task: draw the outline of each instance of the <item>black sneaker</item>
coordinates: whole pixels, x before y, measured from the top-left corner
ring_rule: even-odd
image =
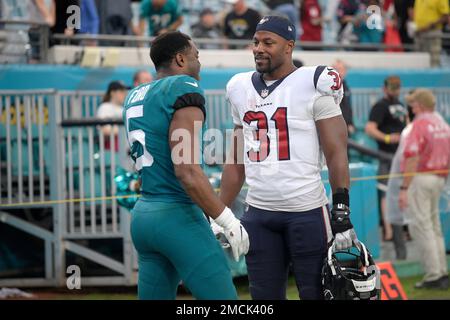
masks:
[[[414,289],[441,289],[441,278],[438,279],[430,281],[421,281],[416,283],[414,287],[416,288]]]
[[[449,276],[447,275],[445,276],[443,276],[437,280],[441,281],[440,282],[440,288],[443,290],[448,290],[449,288]]]

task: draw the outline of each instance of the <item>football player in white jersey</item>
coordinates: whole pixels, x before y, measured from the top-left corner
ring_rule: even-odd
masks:
[[[287,19],[277,16],[266,16],[259,22],[253,40],[253,50],[256,66],[256,72],[241,73],[234,76],[226,86],[227,98],[231,106],[235,132],[231,152],[223,171],[220,196],[225,205],[231,205],[246,180],[249,188],[246,200],[249,206],[241,220],[250,237],[250,249],[246,257],[252,299],[285,299],[288,270],[292,266],[301,299],[322,299],[321,270],[328,245],[334,236],[336,249],[346,249],[358,241],[350,221],[349,198],[349,174],[347,152],[347,130],[339,105],[343,95],[342,82],[336,70],[325,66],[296,68],[292,62],[292,55],[295,45],[295,28]],[[333,193],[333,202],[330,219],[325,191],[320,175],[324,155],[329,171],[329,178]]]

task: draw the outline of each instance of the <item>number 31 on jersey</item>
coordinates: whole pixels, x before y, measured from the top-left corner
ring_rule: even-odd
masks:
[[[253,133],[254,140],[260,142],[260,146],[258,151],[250,150],[247,153],[251,162],[260,162],[265,160],[270,155],[270,139],[268,135],[269,123],[266,114],[262,111],[247,111],[244,116],[243,121],[249,125],[256,120],[257,131],[256,129]],[[275,111],[269,121],[274,121],[277,132],[278,161],[290,160],[289,138],[287,115],[287,108],[281,107]]]

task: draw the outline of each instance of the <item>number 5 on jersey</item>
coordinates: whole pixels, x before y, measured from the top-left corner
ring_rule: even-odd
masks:
[[[266,114],[262,111],[255,112],[253,111],[247,111],[244,116],[243,121],[250,125],[252,121],[256,121],[257,130],[253,131],[254,140],[260,142],[260,146],[258,151],[250,150],[247,153],[251,162],[260,162],[265,160],[270,155],[270,139],[268,135],[269,126]],[[274,121],[277,132],[278,160],[281,161],[290,159],[289,140],[289,136],[287,118],[287,108],[281,107],[275,111],[270,120]]]
[[[132,121],[132,119],[143,117],[143,105],[139,105],[130,107],[126,111],[126,124],[127,136],[131,149],[131,155],[134,160],[136,164],[136,168],[139,172],[143,167],[148,167],[152,166],[153,162],[153,158],[151,154],[147,151],[145,143],[145,132],[140,129],[130,131],[130,124]]]

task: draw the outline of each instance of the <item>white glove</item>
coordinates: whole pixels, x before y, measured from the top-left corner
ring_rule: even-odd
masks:
[[[341,233],[336,233],[334,242],[335,244],[335,248],[338,250],[345,250],[350,248],[353,246],[353,242],[355,245],[359,245],[359,240],[358,242],[357,236],[353,228],[345,231]]]
[[[224,234],[224,231],[223,227],[219,226],[214,220],[211,220],[210,225],[213,232],[216,237],[217,238],[219,234]]]
[[[245,229],[241,224],[239,220],[235,217],[232,211],[227,207],[226,207],[220,215],[214,221],[218,226],[223,228],[223,232],[231,247],[233,256],[235,261],[239,261],[239,257],[248,253],[249,247],[249,238],[247,233]]]
[[[230,248],[230,245],[228,241],[225,236],[223,227],[220,226],[212,220],[211,219],[210,226],[211,228],[213,233],[216,238],[220,243],[223,249],[227,249]]]

